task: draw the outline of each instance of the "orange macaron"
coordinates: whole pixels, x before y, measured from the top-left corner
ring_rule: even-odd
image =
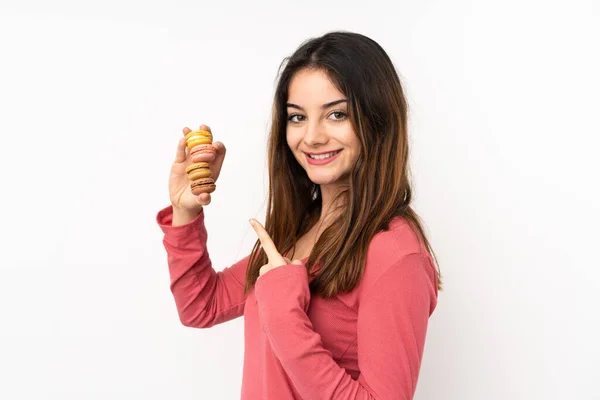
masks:
[[[200,162],[191,164],[186,168],[186,172],[190,181],[194,181],[199,179],[211,177],[212,173],[207,162]]]

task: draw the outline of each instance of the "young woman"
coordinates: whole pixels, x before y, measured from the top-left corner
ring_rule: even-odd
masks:
[[[358,33],[332,32],[302,44],[287,61],[280,75],[275,95],[268,153],[270,186],[265,227],[252,220],[258,239],[250,255],[218,273],[213,269],[206,245],[207,231],[204,222],[204,207],[211,202],[210,194],[192,195],[185,169],[190,162],[184,139],[180,138],[169,181],[171,205],[158,212],[157,221],[163,231],[171,279],[171,288],[183,325],[203,329],[245,315],[245,350],[241,398],[254,400],[281,399],[411,399],[415,391],[430,316],[436,306],[439,281],[433,253],[412,204],[408,165],[407,104],[400,81],[390,58],[376,42]],[[214,142],[218,157],[211,164],[214,179],[218,178],[226,150],[222,143]]]

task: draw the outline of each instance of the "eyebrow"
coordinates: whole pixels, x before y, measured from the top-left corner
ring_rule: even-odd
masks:
[[[335,105],[346,102],[347,104],[347,99],[340,99],[325,104],[320,107],[324,110]],[[287,107],[295,108],[303,111],[305,110],[300,106],[292,103],[287,103]]]

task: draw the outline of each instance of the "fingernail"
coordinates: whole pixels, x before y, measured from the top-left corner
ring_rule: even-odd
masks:
[[[254,225],[254,221],[251,217],[249,220],[249,223],[253,226]]]

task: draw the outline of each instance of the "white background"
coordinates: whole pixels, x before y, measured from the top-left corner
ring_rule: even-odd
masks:
[[[599,179],[600,7],[597,1],[471,1],[265,2],[138,2],[117,0],[97,2],[0,2],[0,157],[2,222],[0,247],[0,399],[239,399],[243,354],[243,322],[241,318],[205,331],[181,326],[171,294],[162,234],[155,222],[156,213],[168,204],[167,177],[182,127],[206,123],[229,150],[207,217],[210,253],[217,270],[247,255],[255,238],[247,218],[264,219],[266,137],[277,70],[281,61],[306,39],[340,28],[365,34],[383,45],[401,74],[411,106],[412,165],[416,195],[414,206],[424,219],[446,281],[430,325],[416,399],[497,400],[600,399],[599,257]]]

